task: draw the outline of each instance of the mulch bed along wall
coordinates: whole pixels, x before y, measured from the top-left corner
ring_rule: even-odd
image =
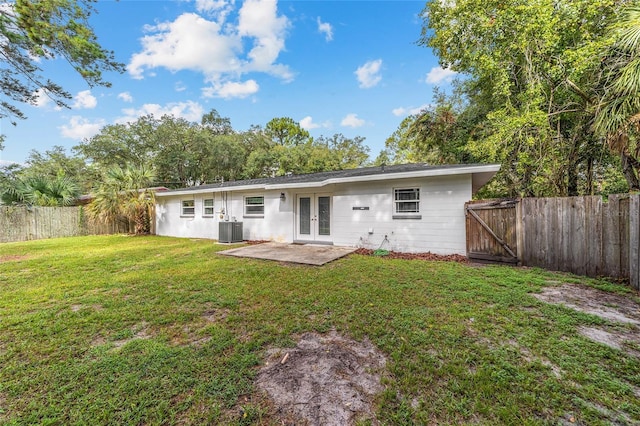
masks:
[[[452,261],[462,263],[468,263],[468,259],[464,256],[456,254],[450,255],[442,255],[434,254],[429,252],[425,253],[403,253],[390,251],[385,255],[379,257],[383,257],[395,259],[416,260],[445,261]],[[363,255],[374,255],[375,250],[361,248],[355,251],[355,253]]]

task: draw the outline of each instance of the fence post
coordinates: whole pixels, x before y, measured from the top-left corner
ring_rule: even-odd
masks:
[[[640,290],[640,194],[630,196],[629,202],[629,276],[631,286],[637,290]]]

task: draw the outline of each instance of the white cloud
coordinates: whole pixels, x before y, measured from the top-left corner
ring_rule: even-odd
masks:
[[[147,33],[141,40],[142,50],[132,56],[127,68],[133,78],[142,79],[154,69],[165,68],[172,72],[188,70],[202,73],[205,81],[217,88],[224,87],[232,87],[243,74],[254,72],[265,73],[276,76],[286,81],[292,80],[294,75],[288,66],[276,63],[278,56],[285,48],[285,40],[290,23],[289,19],[283,15],[278,15],[277,2],[272,0],[248,0],[243,2],[238,12],[237,22],[227,21],[228,13],[235,6],[233,1],[228,2],[213,0],[198,0],[196,4],[197,9],[202,12],[216,12],[215,20],[209,20],[196,13],[184,13],[171,22],[165,22],[144,28]],[[248,52],[244,47],[249,45]],[[245,88],[249,87],[245,81]]]
[[[302,119],[298,122],[303,129],[308,130],[319,128],[331,128],[333,124],[329,121],[325,121],[321,123],[318,123],[314,122],[312,117],[311,116],[307,116]]]
[[[128,92],[122,92],[117,95],[117,98],[122,100],[125,102],[129,103],[133,102],[133,98],[131,94]]]
[[[186,13],[179,16],[175,21],[162,23],[155,26],[149,26],[145,29],[150,33],[141,39],[143,51],[133,55],[128,66],[128,70],[133,77],[139,79],[143,78],[144,70],[163,67],[173,72],[181,70],[191,70],[201,72],[208,76],[214,76],[224,72],[235,72],[240,70],[241,64],[236,55],[242,50],[241,38],[237,36],[221,34],[222,28],[217,22],[209,21],[194,13]]]
[[[105,121],[103,119],[99,119],[93,122],[80,116],[72,116],[67,125],[63,125],[59,127],[62,136],[66,138],[73,139],[79,141],[93,136],[98,133],[101,128],[105,125]]]
[[[228,2],[224,0],[196,0],[195,2],[197,11],[202,13],[203,12],[215,12],[225,8],[229,6]]]
[[[78,93],[74,98],[74,102],[71,108],[80,109],[94,109],[97,105],[97,99],[92,95],[90,90],[85,90]]]
[[[36,97],[35,102],[34,100],[33,106],[37,107],[38,108],[43,108],[47,106],[52,102],[51,98],[47,95],[44,89],[38,89],[34,94]]]
[[[7,160],[0,160],[0,168],[2,168],[10,166],[13,164],[21,164],[16,162]]]
[[[170,103],[163,106],[158,104],[145,104],[139,108],[129,108],[121,110],[125,115],[115,120],[116,122],[121,124],[134,121],[138,118],[145,115],[152,115],[158,119],[164,115],[171,115],[178,118],[183,118],[189,121],[198,122],[204,113],[204,109],[199,103],[191,101]]]
[[[294,77],[286,65],[274,64],[280,52],[284,49],[286,32],[290,25],[287,16],[277,16],[277,2],[272,0],[246,0],[239,12],[238,32],[240,36],[253,38],[253,48],[248,52],[247,56],[250,60],[246,67],[247,71],[262,71],[276,75],[286,80],[290,80]]]
[[[314,123],[312,118],[311,116],[307,116],[300,120],[299,125],[304,129],[309,130],[321,127],[320,124]]]
[[[357,117],[357,114],[353,113],[349,113],[342,119],[341,124],[342,126],[356,128],[361,127],[365,124],[365,120],[361,119]]]
[[[359,84],[359,88],[370,88],[376,86],[380,82],[382,78],[380,74],[380,70],[382,65],[382,59],[377,59],[366,63],[357,69],[354,73],[356,74]]]
[[[443,69],[443,68],[439,66],[432,68],[426,76],[426,82],[430,84],[437,84],[443,81],[447,82],[451,82],[458,72],[453,71],[448,68]]]
[[[426,109],[431,105],[429,104],[424,104],[418,107],[401,107],[393,109],[392,112],[395,116],[413,115],[418,114],[422,111]]]
[[[320,17],[317,18],[318,31],[325,34],[325,39],[327,42],[333,40],[333,28],[331,24],[329,23],[322,22]]]
[[[259,86],[255,80],[249,80],[244,82],[227,82],[219,84],[215,84],[212,86],[203,89],[203,96],[208,97],[218,97],[226,99],[237,98],[244,98],[258,92]]]
[[[181,92],[187,89],[187,86],[181,81],[179,81],[175,83],[174,88],[176,92]]]

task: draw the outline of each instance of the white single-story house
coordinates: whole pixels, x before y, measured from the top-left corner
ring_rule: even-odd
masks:
[[[224,182],[156,193],[156,235],[219,240],[220,222],[243,222],[238,227],[244,240],[267,240],[279,242],[321,243],[375,249],[381,248],[402,252],[430,252],[438,254],[466,254],[464,203],[471,200],[473,194],[493,177],[500,167],[496,164],[475,164],[435,166],[424,164],[403,164],[307,174]]]

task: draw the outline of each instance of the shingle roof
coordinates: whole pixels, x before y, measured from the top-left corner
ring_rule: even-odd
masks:
[[[269,178],[263,178],[221,182],[165,191],[162,195],[182,192],[211,190],[226,188],[232,188],[245,186],[268,185],[294,184],[315,183],[326,181],[330,179],[360,178],[365,176],[392,175],[402,173],[424,171],[450,170],[488,166],[487,164],[468,164],[446,165],[431,165],[423,163],[411,163],[407,164],[389,165],[343,170],[323,172],[308,174],[278,176]]]

